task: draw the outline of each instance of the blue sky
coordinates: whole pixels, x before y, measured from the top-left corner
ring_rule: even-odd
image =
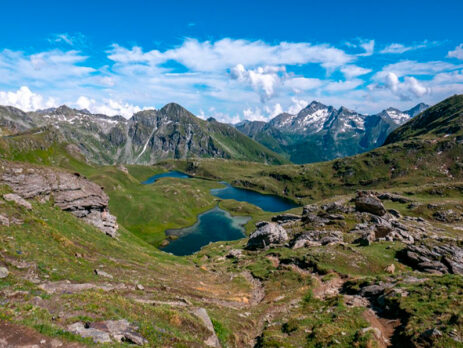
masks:
[[[463,30],[461,26],[462,1],[234,1],[6,1],[2,2],[0,17],[0,104],[9,104],[28,110],[65,104],[108,114],[122,114],[127,117],[141,108],[159,108],[171,101],[179,103],[202,117],[213,116],[225,122],[236,122],[243,119],[267,119],[283,111],[296,112],[314,99],[338,107],[343,105],[364,113],[374,113],[390,106],[406,109],[422,101],[432,104],[450,95],[463,92]]]

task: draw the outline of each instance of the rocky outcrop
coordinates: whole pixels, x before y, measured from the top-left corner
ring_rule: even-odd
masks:
[[[209,331],[211,334],[204,342],[206,346],[220,348],[221,346],[217,336],[216,335],[212,322],[205,308],[197,308],[193,310],[193,314],[199,318],[203,323]]]
[[[428,273],[439,274],[449,273],[463,275],[463,246],[459,243],[452,243],[448,242],[444,245],[437,245],[431,246],[423,243],[419,244],[410,245],[399,253],[399,257],[403,262],[420,271]]]
[[[15,197],[19,197],[22,201],[16,200],[19,204],[26,199],[37,198],[48,200],[52,196],[54,204],[63,210],[67,211],[93,225],[111,237],[116,237],[118,226],[115,217],[108,213],[108,203],[109,199],[101,187],[83,177],[77,173],[71,173],[49,168],[36,168],[25,167],[19,163],[3,162],[0,179],[2,183],[8,185],[14,192]],[[24,201],[29,205],[31,203]]]
[[[355,200],[355,206],[357,211],[362,212],[367,212],[378,216],[382,216],[386,214],[386,210],[383,205],[380,199],[371,193],[363,191],[359,191]]]
[[[301,216],[299,215],[287,213],[288,214],[282,214],[272,217],[272,221],[275,222],[282,224],[286,223],[291,222],[297,221],[301,219]]]
[[[246,248],[252,250],[264,248],[272,245],[276,245],[284,243],[288,240],[288,236],[286,231],[283,227],[276,223],[272,222],[260,222],[256,224],[257,229],[249,238]]]

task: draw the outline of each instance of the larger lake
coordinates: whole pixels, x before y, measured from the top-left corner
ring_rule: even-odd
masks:
[[[217,207],[199,215],[198,220],[194,225],[186,228],[171,230],[166,230],[166,235],[179,237],[172,241],[165,247],[162,250],[179,256],[190,255],[200,250],[203,246],[212,242],[234,240],[245,237],[243,226],[249,221],[250,217],[233,217],[227,212]]]

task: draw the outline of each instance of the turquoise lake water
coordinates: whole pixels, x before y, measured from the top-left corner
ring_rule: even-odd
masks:
[[[243,226],[249,221],[250,217],[233,217],[227,212],[217,207],[202,214],[198,215],[198,221],[192,226],[180,229],[166,231],[166,235],[174,235],[178,237],[161,250],[180,256],[189,255],[200,250],[202,246],[209,244],[211,242],[235,240],[245,237]],[[216,197],[223,199],[233,199],[239,201],[244,201],[259,207],[264,211],[275,212],[281,212],[298,206],[291,201],[274,195],[263,194],[253,191],[234,187],[225,182],[221,182],[225,187],[210,190],[211,194]],[[158,179],[167,177],[180,178],[192,178],[188,175],[177,171],[170,172],[154,175],[142,183],[147,184],[154,184]]]

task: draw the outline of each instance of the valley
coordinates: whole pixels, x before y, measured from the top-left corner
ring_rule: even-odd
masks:
[[[350,346],[365,347],[409,346],[420,347],[459,347],[462,339],[463,208],[461,199],[463,190],[462,142],[463,96],[454,96],[432,107],[389,135],[385,145],[365,153],[320,163],[279,165],[222,158],[166,158],[148,166],[131,163],[99,164],[90,160],[82,151],[53,129],[27,130],[0,138],[1,169],[0,240],[0,324],[19,334],[8,335],[0,330],[0,342],[21,341],[52,346],[102,346],[123,347],[131,345],[193,347]],[[198,249],[198,239],[187,226],[216,233],[213,242]],[[183,239],[178,257],[166,252],[182,240],[182,235],[196,240]],[[271,202],[270,206],[263,205],[262,198]]]

